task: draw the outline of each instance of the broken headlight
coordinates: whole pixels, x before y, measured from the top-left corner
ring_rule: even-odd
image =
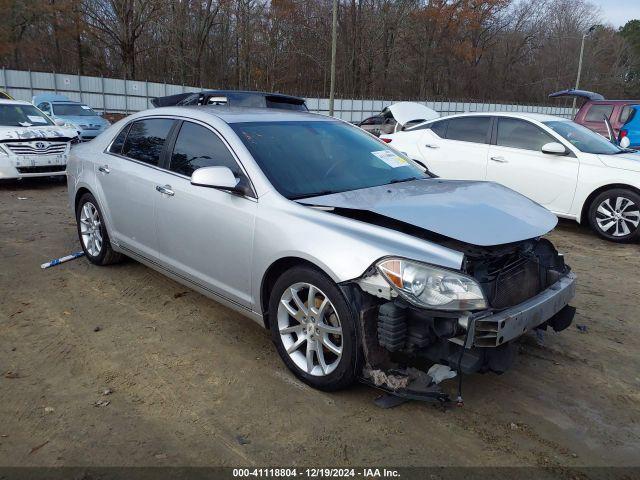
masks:
[[[376,266],[378,270],[388,282],[401,296],[414,305],[419,307],[442,310],[474,310],[487,308],[487,303],[480,287],[474,279],[463,274],[421,263],[399,258],[388,258],[379,262]]]

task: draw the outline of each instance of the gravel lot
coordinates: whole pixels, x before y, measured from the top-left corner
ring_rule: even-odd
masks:
[[[66,188],[62,181],[44,180],[0,183],[0,466],[117,465],[210,465],[435,466],[545,466],[563,477],[575,466],[640,466],[640,315],[639,246],[606,243],[572,222],[563,222],[550,236],[579,277],[578,297],[573,304],[579,309],[573,326],[559,334],[547,333],[543,347],[531,336],[525,338],[515,367],[504,375],[476,375],[464,379],[465,406],[444,411],[429,404],[413,402],[385,411],[372,404],[379,392],[362,384],[334,395],[315,391],[297,381],[282,364],[266,332],[255,323],[131,260],[117,266],[98,268],[83,258],[43,271],[39,264],[79,249],[74,220],[66,207]],[[575,324],[587,326],[586,334],[579,331]]]

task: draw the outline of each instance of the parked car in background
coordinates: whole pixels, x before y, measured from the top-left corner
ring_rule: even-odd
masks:
[[[456,115],[421,124],[405,131],[381,137],[394,147],[422,163],[433,173],[444,178],[495,181],[523,194],[547,208],[559,216],[590,224],[596,233],[606,239],[618,242],[637,241],[640,237],[640,155],[633,150],[622,148],[583,126],[564,118],[554,116],[528,113],[491,112]]]
[[[575,310],[567,304],[575,294],[575,277],[549,241],[538,238],[553,229],[558,219],[545,209],[505,187],[490,183],[434,179],[408,158],[353,125],[327,116],[282,110],[211,107],[194,108],[170,107],[139,112],[117,123],[95,141],[74,147],[68,169],[69,201],[77,221],[79,239],[89,262],[99,265],[114,263],[127,254],[270,328],[277,350],[287,367],[303,381],[321,390],[343,389],[359,377],[400,393],[428,387],[428,382],[407,367],[407,356],[424,358],[467,372],[492,370],[501,372],[510,367],[518,348],[514,341],[531,329],[551,327],[558,331],[570,325]]]
[[[77,134],[75,129],[55,124],[49,117],[28,102],[21,101],[0,99],[0,179],[14,179],[26,177],[65,175],[65,171],[70,148],[72,142],[77,142]]]
[[[356,125],[376,136],[383,134],[392,133],[400,129],[408,127],[429,120],[437,118],[440,116],[436,111],[424,105],[414,102],[398,102],[384,108],[381,113],[364,119]]]
[[[630,107],[631,111],[625,123],[620,128],[617,141],[621,143],[624,138],[627,138],[629,143],[628,146],[633,149],[640,150],[640,105],[634,105]]]
[[[179,106],[199,106],[210,105],[238,107],[265,108],[270,108],[303,111],[308,111],[305,100],[298,97],[276,93],[259,92],[255,91],[221,90],[210,90],[199,92],[178,94],[162,97],[153,98],[151,102],[154,107]]]
[[[592,92],[581,90],[569,89],[550,94],[549,97],[576,97],[584,100],[584,102],[580,107],[575,116],[574,121],[606,137],[608,133],[605,125],[602,118],[606,116],[609,120],[616,136],[618,135],[621,127],[627,120],[631,112],[633,105],[640,104],[640,100],[611,100],[605,99],[602,95]]]
[[[78,135],[81,141],[88,141],[93,139],[108,127],[110,123],[91,108],[85,104],[72,101],[65,96],[53,94],[41,94],[33,97],[32,103],[45,113],[55,120],[61,120],[76,129]]]

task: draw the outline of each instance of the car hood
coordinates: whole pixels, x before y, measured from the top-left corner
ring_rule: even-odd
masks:
[[[4,126],[0,126],[0,141],[13,140],[45,139],[64,138],[72,138],[77,136],[77,132],[73,129],[66,128],[54,125],[49,126],[36,126],[26,127]]]
[[[624,153],[626,154],[606,155],[598,155],[598,157],[602,163],[609,167],[633,171],[640,172],[640,153]]]
[[[466,243],[479,246],[492,246],[520,241],[544,235],[554,228],[557,223],[557,217],[546,209],[514,191],[497,183],[433,179],[422,179],[413,181],[368,188],[303,199],[298,202],[308,205],[368,211],[381,215]]]
[[[106,120],[99,116],[77,116],[57,115],[56,118],[64,120],[72,124],[77,125],[88,125],[107,126],[108,124]]]
[[[391,112],[394,118],[400,125],[404,125],[409,122],[417,120],[429,120],[439,118],[440,115],[434,110],[416,102],[399,102],[386,107]]]

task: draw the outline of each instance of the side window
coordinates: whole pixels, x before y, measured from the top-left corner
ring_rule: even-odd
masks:
[[[130,124],[127,124],[120,132],[116,137],[109,148],[109,152],[117,154],[121,154],[122,150],[128,130],[129,130]]]
[[[478,143],[487,143],[488,134],[491,123],[491,118],[489,117],[471,116],[473,117],[459,117],[448,120],[448,125],[446,135],[446,139]]]
[[[623,123],[628,122],[626,121],[630,119],[630,116],[633,111],[633,106],[635,105],[627,105],[623,107],[623,108],[620,115],[620,123]]]
[[[528,121],[516,119],[499,117],[498,122],[496,144],[500,146],[516,148],[536,151],[540,151],[543,145],[550,142],[556,142],[556,140],[541,129]]]
[[[240,176],[239,166],[229,150],[219,137],[205,127],[189,122],[184,122],[177,137],[170,162],[170,170],[189,177],[196,169],[211,166],[225,166],[231,169],[236,176]]]
[[[585,121],[598,122],[602,122],[605,115],[608,119],[611,114],[613,109],[613,105],[609,104],[598,104],[596,105],[592,105],[588,111],[585,117]]]
[[[441,138],[445,138],[446,137],[447,127],[447,122],[446,120],[444,121],[438,121],[431,124],[431,129],[435,134]]]
[[[51,111],[48,103],[46,102],[42,102],[36,107],[45,113],[50,115],[51,113]]]
[[[140,120],[132,123],[122,149],[122,154],[130,158],[137,160],[156,166],[159,164],[160,156],[169,133],[174,122],[172,119],[148,119],[146,120]]]

